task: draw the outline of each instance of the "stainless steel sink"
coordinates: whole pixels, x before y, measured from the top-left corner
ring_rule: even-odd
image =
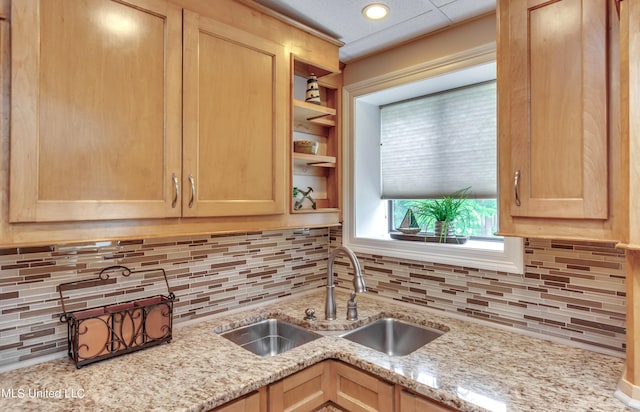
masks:
[[[341,337],[368,347],[375,350],[394,356],[404,356],[409,354],[442,335],[443,331],[406,322],[391,318],[383,318],[367,324],[345,334],[341,335]]]
[[[263,321],[222,333],[219,335],[260,356],[273,356],[287,351],[301,345],[312,341],[321,337],[320,335],[284,321],[276,319],[268,319]]]

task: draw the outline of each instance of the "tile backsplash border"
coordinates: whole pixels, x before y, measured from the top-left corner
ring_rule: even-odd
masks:
[[[308,233],[289,230],[217,235],[51,245],[0,249],[0,370],[56,356],[63,356],[66,351],[66,325],[59,322],[60,306],[56,286],[63,282],[94,277],[100,269],[115,264],[127,266],[134,270],[162,267],[167,271],[169,282],[177,297],[174,312],[174,325],[319,288],[326,286],[326,264],[329,248],[341,244],[341,227],[310,229]],[[540,239],[525,239],[525,273],[521,275],[357,253],[365,274],[368,292],[379,296],[488,322],[543,337],[563,339],[624,355],[625,345],[625,312],[624,251],[616,248],[614,243],[569,242]],[[166,292],[163,282],[145,276],[141,278],[119,279],[108,289],[74,294],[65,303],[72,310],[130,300]],[[351,288],[351,278],[345,276],[348,268],[346,259],[340,258],[335,265],[338,287]]]

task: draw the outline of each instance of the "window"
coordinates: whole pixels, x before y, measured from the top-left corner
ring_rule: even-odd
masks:
[[[503,238],[494,234],[498,229],[497,198],[490,199],[467,199],[464,207],[468,210],[463,219],[455,225],[456,235],[469,237],[476,240],[493,241],[502,241]],[[431,199],[405,199],[401,200],[390,200],[388,203],[389,226],[388,228],[389,232],[394,232],[396,228],[400,226],[409,208],[415,211],[420,210],[420,206]],[[428,232],[434,232],[434,221],[425,221],[418,216],[418,222],[422,228]]]
[[[485,54],[478,62],[477,57],[449,62],[446,73],[442,73],[443,64],[434,69],[428,64],[405,75],[390,74],[387,81],[379,78],[369,84],[364,82],[344,88],[345,114],[345,173],[343,242],[356,251],[387,256],[487,269],[523,273],[522,239],[505,238],[503,242],[486,240],[497,228],[497,210],[495,173],[479,172],[497,170],[495,118],[491,129],[483,135],[490,137],[455,144],[451,139],[463,139],[471,133],[461,126],[458,135],[447,140],[437,140],[432,136],[442,136],[444,132],[425,133],[406,130],[406,119],[400,119],[394,124],[392,120],[407,108],[402,105],[419,106],[429,99],[438,100],[436,111],[453,113],[456,126],[460,126],[460,110],[468,117],[473,114],[468,107],[461,108],[461,96],[470,91],[492,97],[495,111],[495,52]],[[396,240],[392,239],[389,232],[402,218],[407,206],[422,199],[436,198],[469,186],[477,188],[473,206],[482,212],[484,221],[459,230],[473,237],[463,245],[454,245]],[[472,126],[477,126],[477,120],[471,120]],[[421,115],[422,121],[429,115]]]
[[[497,198],[496,167],[496,136],[497,132],[496,103],[496,81],[492,80],[463,87],[445,90],[420,97],[380,106],[380,157],[382,181],[381,197],[385,199],[436,199],[467,187],[471,188],[473,195],[482,198]]]
[[[399,226],[408,208],[417,212],[421,224],[425,223],[419,213],[430,199],[437,199],[468,187],[471,198],[467,199],[464,206],[464,218],[456,222],[456,234],[460,236],[473,236],[477,239],[503,239],[492,234],[497,230],[496,136],[497,132],[496,99],[496,84],[495,79],[380,106],[380,163],[382,183],[381,194],[382,199],[394,199],[389,203],[390,231]],[[434,232],[434,222],[427,220],[427,232]]]

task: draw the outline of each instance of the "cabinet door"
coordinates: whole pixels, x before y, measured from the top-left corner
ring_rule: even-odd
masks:
[[[184,107],[183,200],[183,216],[221,216],[279,214],[284,212],[285,150],[287,107],[288,68],[283,46],[185,10],[184,15]]]
[[[335,372],[336,398],[335,403],[349,411],[356,412],[392,411],[394,403],[394,386],[359,370],[339,362],[335,362]]]
[[[448,407],[412,393],[405,390],[399,390],[399,407],[398,412],[450,412],[455,410]]]
[[[85,220],[180,216],[180,208],[174,176],[180,178],[181,150],[181,10],[164,1],[146,0],[115,1],[111,0],[20,0],[12,3],[12,76],[10,186],[10,220],[14,222]]]
[[[330,363],[326,361],[310,367],[269,386],[269,410],[281,412],[304,412],[314,410],[318,408],[326,402],[331,399],[330,388]]]
[[[507,137],[510,141],[512,163],[510,169],[500,171],[511,175],[513,184],[500,191],[510,199],[511,216],[582,219],[608,219],[607,37],[607,2],[603,0],[536,0],[500,1],[501,12],[508,8],[509,30],[509,53],[508,84],[510,119]]]
[[[209,412],[267,412],[266,401],[266,388],[260,388],[259,390],[243,397],[229,402],[213,409]]]

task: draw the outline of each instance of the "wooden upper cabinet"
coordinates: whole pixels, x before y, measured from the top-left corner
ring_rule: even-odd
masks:
[[[284,213],[285,162],[288,109],[288,60],[283,46],[263,38],[185,10],[184,15],[184,63],[183,196],[183,216],[220,216],[277,214]]]
[[[558,218],[608,219],[607,76],[607,8],[606,1],[581,0],[537,1],[511,1],[510,25],[511,43],[511,117],[510,132],[513,162],[511,171],[518,196],[514,195],[510,209],[511,215]]]
[[[11,143],[10,168],[10,221],[15,222],[93,220],[180,216],[180,201],[176,187],[181,171],[181,45],[182,21],[180,8],[159,0],[21,0],[12,2],[12,46]]]
[[[627,223],[624,227],[622,238],[625,247],[636,250],[640,250],[640,187],[640,67],[638,63],[640,59],[640,6],[638,2],[627,1],[620,3],[621,32],[620,39],[621,67],[620,75],[621,89],[621,116],[623,143],[622,155],[620,161],[624,168],[625,172],[623,183],[625,190],[628,194],[628,199],[625,200]],[[640,350],[640,338],[635,344]],[[633,383],[640,386],[640,379]]]
[[[500,233],[527,236],[555,236],[569,238],[612,239],[612,199],[619,194],[612,190],[612,183],[619,172],[618,165],[611,165],[611,152],[619,149],[619,123],[610,103],[611,68],[619,58],[610,51],[609,2],[605,0],[498,0],[499,160],[501,209]]]

